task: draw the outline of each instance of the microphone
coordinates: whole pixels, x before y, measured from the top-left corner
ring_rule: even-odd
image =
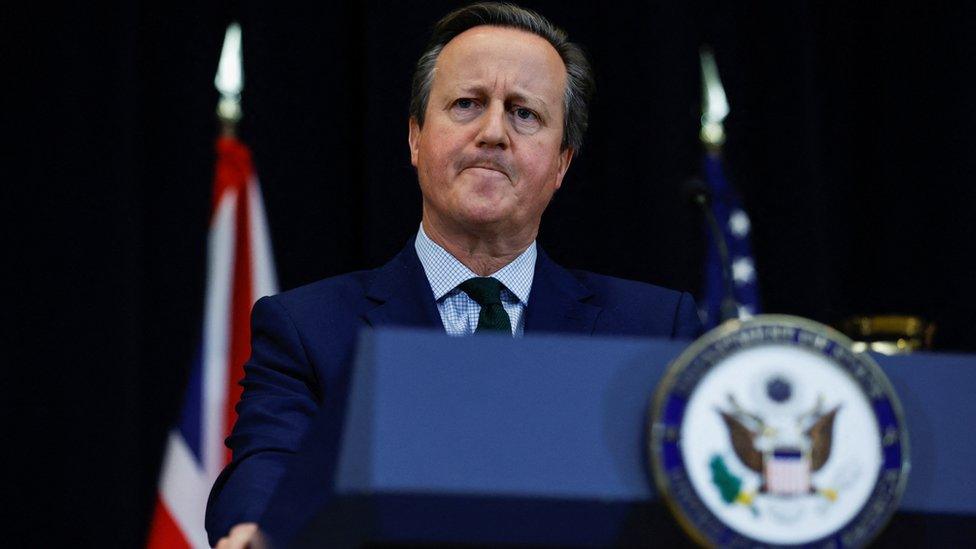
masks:
[[[701,209],[709,227],[710,232],[718,254],[721,269],[724,291],[720,307],[720,321],[738,318],[738,304],[735,298],[732,277],[731,261],[729,256],[727,243],[723,232],[720,228],[711,207],[711,191],[705,183],[699,178],[692,178],[685,181],[682,185],[682,193],[689,201]]]

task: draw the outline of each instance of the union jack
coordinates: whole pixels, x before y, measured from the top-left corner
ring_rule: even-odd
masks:
[[[179,422],[169,433],[158,488],[158,494],[147,543],[148,548],[209,547],[204,524],[207,499],[212,484],[231,456],[223,442],[236,420],[235,406],[242,392],[239,382],[243,375],[243,365],[250,353],[249,311],[259,297],[276,293],[277,285],[264,207],[259,184],[248,148],[233,136],[223,136],[218,139],[212,214],[208,239],[207,282],[201,345],[192,369]]]

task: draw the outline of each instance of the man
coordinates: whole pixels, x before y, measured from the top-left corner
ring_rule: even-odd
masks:
[[[409,147],[423,196],[422,223],[417,235],[398,256],[381,269],[339,276],[259,301],[254,307],[252,356],[247,364],[238,422],[228,440],[234,459],[215,484],[208,507],[207,525],[212,542],[238,525],[224,542],[229,547],[252,540],[275,486],[299,448],[301,439],[316,412],[334,417],[333,428],[317,434],[337,446],[357,331],[367,326],[394,325],[438,327],[455,336],[498,329],[513,334],[555,332],[582,334],[693,337],[701,330],[691,296],[636,282],[565,270],[548,259],[535,243],[542,215],[580,147],[587,122],[586,104],[592,89],[591,71],[580,49],[540,15],[513,6],[488,3],[461,8],[440,20],[415,72],[409,124]]]

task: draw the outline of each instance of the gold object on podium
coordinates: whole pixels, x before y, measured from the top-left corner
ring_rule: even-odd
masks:
[[[903,315],[877,315],[873,316],[855,316],[845,319],[840,326],[841,331],[854,340],[852,348],[857,352],[871,351],[889,355],[908,353],[919,350],[927,350],[932,348],[932,342],[936,328],[934,323],[928,322],[917,316]]]

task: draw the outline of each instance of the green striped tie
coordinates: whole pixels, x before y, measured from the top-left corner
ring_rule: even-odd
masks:
[[[511,321],[501,302],[500,295],[502,284],[496,279],[488,277],[479,277],[470,279],[459,285],[460,289],[481,306],[478,323],[475,333],[483,333],[494,331],[512,333]]]

